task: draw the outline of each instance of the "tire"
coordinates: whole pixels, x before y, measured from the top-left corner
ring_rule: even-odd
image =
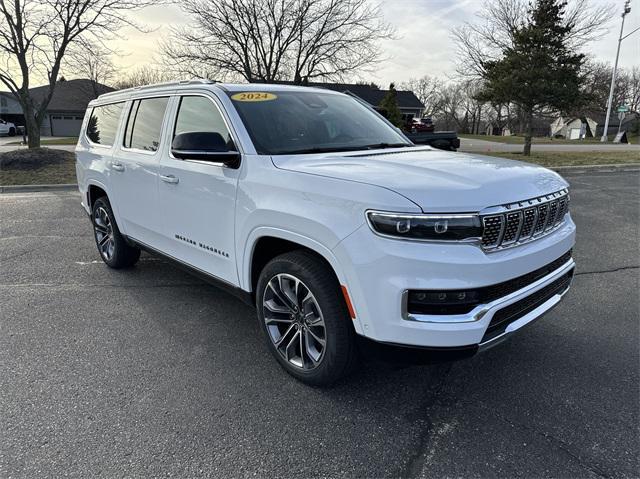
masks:
[[[8,134],[11,137],[16,136],[16,129],[14,128],[10,128]]]
[[[130,246],[122,235],[119,230],[109,202],[106,195],[97,199],[92,208],[92,222],[94,229],[94,236],[101,259],[110,267],[116,269],[131,267],[138,261],[141,252],[139,248]]]
[[[354,370],[357,360],[357,351],[353,326],[337,280],[331,268],[321,259],[309,252],[300,250],[283,254],[271,260],[261,272],[256,291],[256,304],[260,326],[266,338],[269,349],[281,366],[290,374],[304,383],[315,386],[327,386],[344,377]],[[292,293],[297,288],[297,296]]]

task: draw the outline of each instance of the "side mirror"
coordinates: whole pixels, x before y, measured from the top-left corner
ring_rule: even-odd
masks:
[[[189,132],[176,135],[172,142],[171,149],[172,155],[177,158],[186,160],[188,159],[221,163],[227,166],[235,168],[239,167],[240,154],[238,151],[230,150],[228,144],[220,134],[216,132]]]

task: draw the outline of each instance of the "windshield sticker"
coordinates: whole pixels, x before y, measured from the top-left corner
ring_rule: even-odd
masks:
[[[237,93],[231,96],[231,99],[235,101],[252,102],[269,101],[277,99],[277,95],[271,93],[265,92],[240,92],[242,93]]]

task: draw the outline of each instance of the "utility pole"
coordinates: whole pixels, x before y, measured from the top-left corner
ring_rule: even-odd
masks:
[[[621,43],[624,38],[623,35],[625,16],[631,11],[630,0],[626,0],[622,16],[621,28],[619,37],[615,62],[612,74],[610,89],[607,106],[607,110],[605,123],[602,137],[601,138],[601,142],[608,142],[608,130],[614,90]]]

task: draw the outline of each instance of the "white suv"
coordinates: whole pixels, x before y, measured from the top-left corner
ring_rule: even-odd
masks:
[[[174,261],[254,304],[271,353],[290,374],[310,384],[327,384],[346,374],[356,364],[358,340],[468,355],[497,343],[556,305],[569,288],[575,266],[571,254],[576,229],[569,214],[568,183],[557,174],[539,166],[484,156],[446,152],[413,144],[369,106],[350,96],[321,89],[277,85],[217,84],[203,79],[107,93],[90,103],[77,147],[77,174],[84,207],[92,219],[98,251],[106,264],[115,269],[134,265],[143,249]]]
[[[0,136],[6,135],[9,136],[14,136],[17,134],[17,130],[14,123],[9,122],[5,120],[0,119]]]

